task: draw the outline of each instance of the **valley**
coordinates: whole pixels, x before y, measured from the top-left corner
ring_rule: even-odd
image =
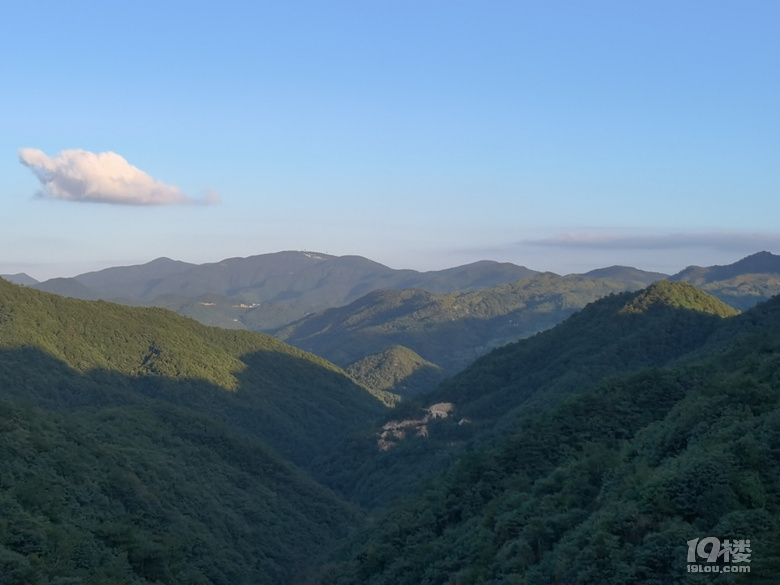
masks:
[[[773,256],[762,252],[730,266],[688,270],[666,279],[620,267],[568,277],[489,263],[424,276],[406,273],[398,286],[367,291],[342,281],[340,301],[322,293],[339,287],[316,280],[323,309],[268,333],[209,326],[161,307],[72,298],[0,280],[0,494],[4,512],[0,533],[0,583],[317,583],[574,582],[613,582],[674,582],[686,576],[685,542],[698,537],[751,538],[755,545],[750,582],[769,582],[780,570],[780,464],[777,447],[780,443],[780,303],[771,294],[779,273]],[[162,282],[193,270],[193,266],[167,262],[99,275],[123,290],[173,290]],[[296,253],[293,264],[326,261]],[[370,264],[381,283],[391,274]],[[209,295],[193,285],[198,304]],[[97,275],[76,282],[94,288]]]

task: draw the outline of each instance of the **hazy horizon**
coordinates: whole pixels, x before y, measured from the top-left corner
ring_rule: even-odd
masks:
[[[593,270],[615,266],[623,266],[651,272],[659,272],[670,276],[692,266],[700,266],[704,267],[731,264],[746,257],[767,250],[758,250],[742,255],[731,261],[723,261],[712,263],[699,264],[695,263],[688,263],[672,270],[661,270],[644,267],[640,265],[618,263],[594,265],[585,269],[573,271],[563,270],[557,270],[544,266],[532,266],[525,264],[510,263],[541,272],[553,272],[561,275],[586,273]],[[230,258],[223,258],[202,262],[192,262],[179,258],[169,258],[165,256],[159,256],[154,258],[125,263],[96,263],[94,267],[71,273],[59,273],[41,278],[24,270],[10,271],[1,271],[0,275],[13,276],[24,274],[40,282],[56,278],[69,278],[114,267],[126,267],[143,265],[162,258],[198,265],[216,263]],[[461,264],[446,265],[430,268],[416,268],[412,266],[392,266],[382,262],[378,262],[394,269],[410,269],[422,272],[443,270],[485,260],[486,261],[507,262],[486,257]],[[315,250],[278,250],[280,251],[247,256],[231,257],[232,258],[247,258],[253,256],[289,251],[316,254],[328,254],[327,252]],[[333,256],[360,256],[375,261],[379,260],[357,254],[347,254],[339,255],[329,254]]]

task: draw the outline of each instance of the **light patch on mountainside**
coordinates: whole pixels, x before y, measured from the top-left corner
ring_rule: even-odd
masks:
[[[433,420],[446,419],[453,415],[455,408],[455,403],[442,402],[431,405],[424,410],[425,414],[419,419],[392,420],[384,424],[377,440],[377,446],[380,451],[387,451],[409,436],[427,437],[429,432],[428,427]],[[468,419],[461,419],[457,424],[468,424]]]

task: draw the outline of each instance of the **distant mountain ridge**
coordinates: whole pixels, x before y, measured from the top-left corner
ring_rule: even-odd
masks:
[[[228,327],[242,326],[256,331],[267,331],[314,312],[346,304],[374,290],[420,288],[436,293],[478,289],[516,281],[537,273],[527,268],[507,263],[485,261],[438,271],[396,270],[360,256],[335,256],[313,252],[286,251],[243,258],[232,258],[213,263],[194,265],[163,258],[142,265],[111,268],[66,279],[53,279],[34,286],[38,289],[79,298],[111,300],[124,303],[165,306],[186,315],[192,313],[207,324]],[[216,307],[206,315],[202,306]]]
[[[18,273],[16,274],[0,274],[0,278],[2,278],[12,283],[25,286],[30,286],[38,284],[40,282],[25,273]]]
[[[396,345],[406,347],[447,374],[455,372],[491,349],[550,327],[602,295],[641,288],[664,279],[693,283],[741,311],[780,292],[780,257],[763,251],[726,266],[690,267],[673,276],[624,266],[611,266],[564,277],[506,263],[483,261],[438,271],[396,270],[360,256],[340,256],[304,251],[287,251],[196,265],[161,257],[144,265],[111,268],[66,279],[54,279],[32,286],[76,298],[113,300],[127,304],[162,306],[211,326],[269,332],[286,341],[345,367]],[[435,379],[416,375],[417,382],[403,386],[407,392],[420,388],[419,382]],[[370,360],[359,365],[364,377],[366,363],[380,363]]]
[[[745,310],[780,293],[780,257],[764,251],[746,257],[730,265],[706,267],[691,266],[671,277],[670,280],[686,282],[696,286],[740,310]]]
[[[551,327],[587,304],[609,294],[639,289],[645,285],[632,280],[628,283],[618,280],[594,279],[573,275],[564,277],[549,273],[540,273],[516,282],[478,291],[435,294],[420,290],[377,290],[343,307],[332,308],[293,323],[274,333],[280,339],[324,357],[343,367],[354,361],[393,345],[406,346],[450,375],[493,348]]]
[[[658,281],[669,278],[669,275],[657,272],[650,272],[637,269],[633,267],[615,265],[607,267],[592,270],[580,275],[587,278],[603,278],[633,282],[646,286]]]
[[[114,267],[82,274],[71,278],[57,278],[38,283],[26,274],[4,275],[7,280],[57,293],[64,289],[72,296],[83,294],[106,300],[130,301],[134,304],[151,304],[154,299],[166,298],[193,299],[205,295],[214,295],[246,304],[260,303],[293,305],[299,314],[305,307],[321,309],[346,304],[373,290],[417,288],[433,293],[478,290],[511,283],[541,273],[526,267],[486,260],[447,269],[423,272],[409,269],[394,269],[360,256],[334,256],[317,252],[284,251],[241,258],[228,258],[215,263],[193,264],[162,257],[141,265]],[[645,271],[626,266],[613,266],[596,269],[579,275],[588,278],[609,278],[646,286],[661,279],[678,280],[710,289],[717,297],[720,289],[731,299],[740,295],[728,290],[733,279],[751,275],[764,277],[749,279],[748,286],[763,287],[762,292],[771,296],[780,292],[780,284],[768,276],[780,277],[780,257],[764,250],[727,265],[706,267],[690,266],[674,275]],[[745,296],[756,296],[748,301],[754,304],[766,298],[747,290]],[[72,281],[76,281],[91,290],[67,289]]]
[[[780,274],[780,257],[769,252],[763,251],[748,256],[730,265],[717,265],[709,267],[690,266],[670,278],[670,280],[678,280],[690,283],[697,287],[717,281],[721,281],[747,274]]]
[[[197,265],[161,257],[143,265],[120,267],[114,267],[82,274],[72,279],[91,289],[95,293],[100,295],[134,298],[147,298],[151,290],[165,279],[193,268]]]

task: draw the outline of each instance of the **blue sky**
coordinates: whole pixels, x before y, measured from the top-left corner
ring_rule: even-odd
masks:
[[[143,263],[162,256],[198,263],[291,249],[366,256],[395,268],[439,269],[484,258],[567,274],[618,263],[673,273],[690,264],[727,264],[760,249],[780,253],[780,2],[703,0],[492,2],[425,1],[281,2],[74,2],[5,3],[0,31],[0,273],[26,272],[39,280],[117,265]]]

